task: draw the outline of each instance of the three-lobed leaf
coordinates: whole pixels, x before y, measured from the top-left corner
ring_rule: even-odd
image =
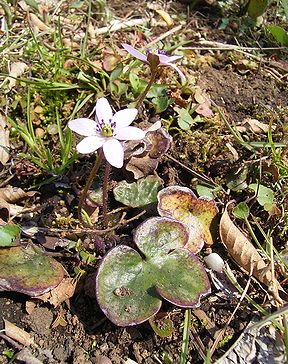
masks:
[[[147,320],[158,312],[162,303],[161,297],[181,307],[193,307],[197,305],[201,296],[207,294],[210,290],[209,280],[202,264],[196,256],[184,248],[188,240],[188,234],[184,225],[180,222],[173,219],[162,217],[154,217],[143,222],[136,230],[134,238],[136,244],[141,253],[127,246],[118,246],[111,250],[103,259],[98,269],[96,281],[96,294],[99,305],[108,318],[117,325],[122,326],[135,325]]]

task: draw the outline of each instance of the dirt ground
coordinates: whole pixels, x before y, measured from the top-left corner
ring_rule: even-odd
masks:
[[[161,337],[155,334],[148,322],[135,326],[124,328],[113,325],[100,310],[94,297],[94,268],[90,266],[87,274],[79,280],[74,296],[55,308],[51,304],[42,302],[23,295],[4,292],[0,293],[0,318],[8,320],[31,334],[35,343],[23,351],[21,346],[0,337],[0,352],[11,349],[21,352],[24,359],[13,362],[36,363],[63,363],[72,364],[109,363],[108,358],[115,364],[124,364],[128,358],[140,364],[179,363],[182,342],[184,310],[164,302],[159,315],[172,319],[174,332],[168,337]],[[242,39],[241,31],[231,29],[219,30],[220,11],[217,5],[201,3],[192,9],[184,2],[162,2],[164,7],[184,23],[184,27],[175,34],[182,40],[189,41],[184,47],[189,57],[184,57],[183,66],[193,81],[224,113],[229,121],[239,125],[247,118],[255,118],[266,124],[272,121],[276,126],[275,137],[279,142],[285,139],[281,125],[287,123],[287,63],[280,61],[281,55],[279,51],[272,51],[252,60],[250,64],[242,62],[248,58],[241,52],[216,49],[202,51],[198,49],[199,38],[217,42],[235,44],[235,38],[246,46],[247,38]],[[244,148],[236,144],[225,124],[214,109],[215,116],[193,126],[190,133],[174,133],[170,153],[180,164],[165,155],[161,158],[157,172],[166,186],[176,183],[194,189],[196,177],[181,165],[186,166],[220,183],[224,182],[228,172],[248,162],[251,157]],[[218,330],[224,327],[238,302],[237,298],[228,295],[212,284],[212,293],[201,301],[201,307],[192,311],[192,324],[188,360],[192,364],[202,363],[201,350],[212,345]],[[42,206],[33,218],[41,227],[52,228],[58,212],[75,215],[77,203],[77,192],[69,184],[62,195],[54,185],[40,187],[34,201]],[[251,319],[261,318],[258,311],[244,300],[225,331],[223,338],[214,355],[215,359],[221,357],[238,338]],[[128,4],[115,0],[107,3],[114,16],[119,18],[140,16],[151,11],[151,4],[134,1]],[[93,162],[93,157],[81,161],[72,166],[62,182],[66,183],[71,178],[78,178],[80,167],[84,173],[78,181],[82,186]],[[233,261],[223,247],[218,236],[213,246],[213,251],[219,252],[229,263],[240,284],[244,287],[248,278]],[[116,245],[120,238],[131,242],[131,230],[145,217],[103,238],[107,240],[106,249]],[[73,276],[73,266],[78,260],[74,257],[64,255],[61,249],[47,250],[66,267],[68,273]],[[248,292],[255,301],[269,305],[265,291],[260,289],[256,282],[252,282]],[[114,43],[119,44],[124,37],[128,41],[132,33],[121,30],[115,33]],[[220,212],[232,196],[224,194],[216,199]],[[150,41],[167,31],[163,26],[156,26],[151,32]],[[86,234],[84,243],[89,248],[98,239],[92,234]],[[5,355],[0,355],[0,364],[11,363]],[[28,188],[32,179],[27,173],[24,182]],[[111,179],[116,182],[120,177],[112,172]],[[232,198],[241,201],[243,195],[236,194]],[[277,243],[280,247],[286,239],[282,236]],[[20,180],[16,175],[12,181],[17,186]],[[265,156],[265,150],[258,153],[258,158]],[[69,12],[69,7],[63,7],[63,13]],[[261,136],[253,135],[256,142]],[[269,222],[273,224],[273,216]]]

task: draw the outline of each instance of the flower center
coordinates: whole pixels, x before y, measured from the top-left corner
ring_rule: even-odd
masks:
[[[113,135],[113,129],[111,125],[110,124],[106,124],[101,127],[101,131],[102,135],[106,136],[108,137]]]
[[[147,49],[146,52],[147,57],[150,52],[150,54],[161,55],[165,55],[168,53],[164,50],[160,50],[160,49],[153,50]]]

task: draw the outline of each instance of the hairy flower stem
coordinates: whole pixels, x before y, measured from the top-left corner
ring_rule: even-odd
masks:
[[[157,74],[157,70],[155,69],[153,70],[151,70],[151,76],[150,80],[142,94],[139,98],[136,104],[136,108],[139,110],[147,94],[154,82]]]
[[[105,171],[103,183],[103,191],[102,198],[103,206],[102,210],[103,214],[103,224],[105,230],[108,226],[107,204],[108,194],[108,188],[109,176],[111,168],[111,166],[107,160],[106,162]]]
[[[102,148],[98,150],[98,152],[97,157],[94,165],[91,171],[85,186],[81,194],[77,211],[79,220],[82,225],[87,225],[83,219],[82,215],[82,211],[83,205],[86,199],[88,191],[91,186],[94,179],[99,169],[104,156]]]

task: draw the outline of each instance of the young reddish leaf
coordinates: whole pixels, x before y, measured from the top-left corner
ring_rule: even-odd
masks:
[[[177,186],[170,186],[160,191],[158,195],[158,211],[160,215],[173,218],[180,221],[185,225],[189,232],[189,241],[185,247],[194,253],[200,252],[204,244],[209,245],[213,244],[213,235],[215,228],[216,217],[218,212],[218,210],[214,201],[203,197],[198,199],[189,188]]]

